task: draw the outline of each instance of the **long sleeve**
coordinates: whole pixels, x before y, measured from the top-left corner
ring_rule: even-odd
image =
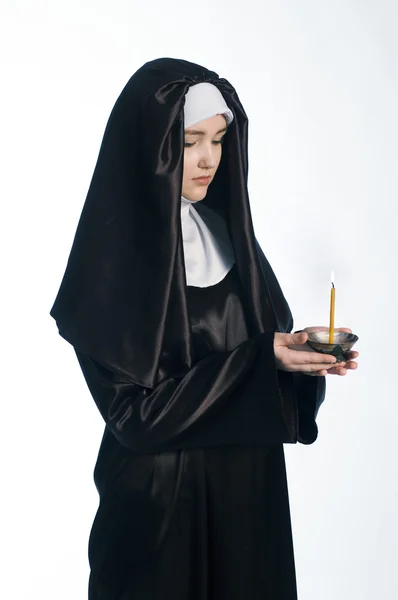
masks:
[[[284,405],[288,404],[290,408],[284,413],[287,419],[291,412],[290,407],[293,403],[296,407],[297,431],[297,441],[304,444],[311,444],[317,439],[318,431],[316,420],[319,409],[325,398],[326,388],[326,378],[318,376],[314,377],[299,373],[294,374],[278,371],[279,387],[281,391],[282,398],[285,399]],[[266,257],[258,244],[258,249],[273,301],[278,308],[276,312],[278,319],[279,331],[289,333],[293,328],[293,318],[278,281]]]
[[[316,423],[316,419],[319,409],[325,398],[326,388],[326,378],[322,376],[310,376],[302,374],[295,374],[294,378],[296,390],[298,411],[298,442],[305,444],[311,444],[317,439],[318,433],[318,428]]]
[[[284,420],[273,347],[273,333],[264,333],[256,338],[245,341],[231,351],[215,352],[198,362],[181,378],[166,378],[153,389],[147,389],[120,378],[88,357],[77,352],[78,359],[92,395],[108,427],[120,444],[135,452],[156,452],[179,448],[239,443],[276,443],[296,441],[296,432]]]
[[[296,394],[298,425],[298,430],[297,441],[303,444],[312,444],[318,438],[318,427],[316,422],[316,418],[321,405],[324,402],[326,393],[326,378],[323,376],[309,376],[302,373],[296,373],[292,376]],[[299,333],[303,330],[299,330],[294,333]]]

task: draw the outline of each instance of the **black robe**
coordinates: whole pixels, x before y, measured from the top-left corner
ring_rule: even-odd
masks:
[[[241,299],[242,291],[237,271],[235,266],[219,284],[206,288],[187,287],[187,298],[196,363],[182,378],[167,378],[152,389],[141,387],[100,365],[87,355],[76,352],[92,395],[107,424],[94,473],[100,503],[90,536],[89,549],[90,567],[89,600],[295,600],[297,596],[283,442],[313,443],[317,435],[315,416],[324,397],[324,377],[295,376],[293,386],[291,374],[276,370],[273,348],[273,333],[266,332],[250,339]],[[274,293],[280,292],[273,274],[269,268]]]

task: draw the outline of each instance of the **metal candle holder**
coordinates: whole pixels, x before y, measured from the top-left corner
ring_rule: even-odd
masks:
[[[347,360],[348,353],[359,339],[357,335],[353,334],[334,330],[334,343],[330,344],[329,341],[329,331],[316,332],[308,334],[308,345],[319,353],[327,354],[335,356],[338,362],[346,362]]]

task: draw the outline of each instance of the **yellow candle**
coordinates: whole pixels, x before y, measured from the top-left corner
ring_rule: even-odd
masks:
[[[333,344],[334,342],[334,330],[335,308],[335,295],[334,276],[332,272],[331,292],[330,299],[330,315],[329,336],[329,344]]]

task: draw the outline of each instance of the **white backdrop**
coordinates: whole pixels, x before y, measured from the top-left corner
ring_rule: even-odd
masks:
[[[49,312],[61,279],[106,123],[115,100],[133,72],[146,61],[166,55],[201,63],[229,79],[238,91],[250,121],[250,189],[256,233],[280,281],[295,316],[295,328],[328,323],[329,271],[336,270],[336,326],[350,326],[359,336],[360,368],[343,378],[329,377],[327,399],[318,418],[320,437],[313,446],[286,446],[286,450],[300,600],[395,600],[398,596],[397,560],[398,546],[397,387],[395,373],[396,286],[398,171],[398,6],[395,0],[248,0],[244,3],[221,0],[146,2],[92,0],[44,1],[3,0],[0,6],[1,116],[1,235],[3,376],[1,454],[2,461],[1,526],[2,569],[0,595],[8,600],[36,598],[52,600],[85,600],[88,574],[87,540],[98,503],[92,473],[104,425],[88,391],[71,348],[59,337]]]

